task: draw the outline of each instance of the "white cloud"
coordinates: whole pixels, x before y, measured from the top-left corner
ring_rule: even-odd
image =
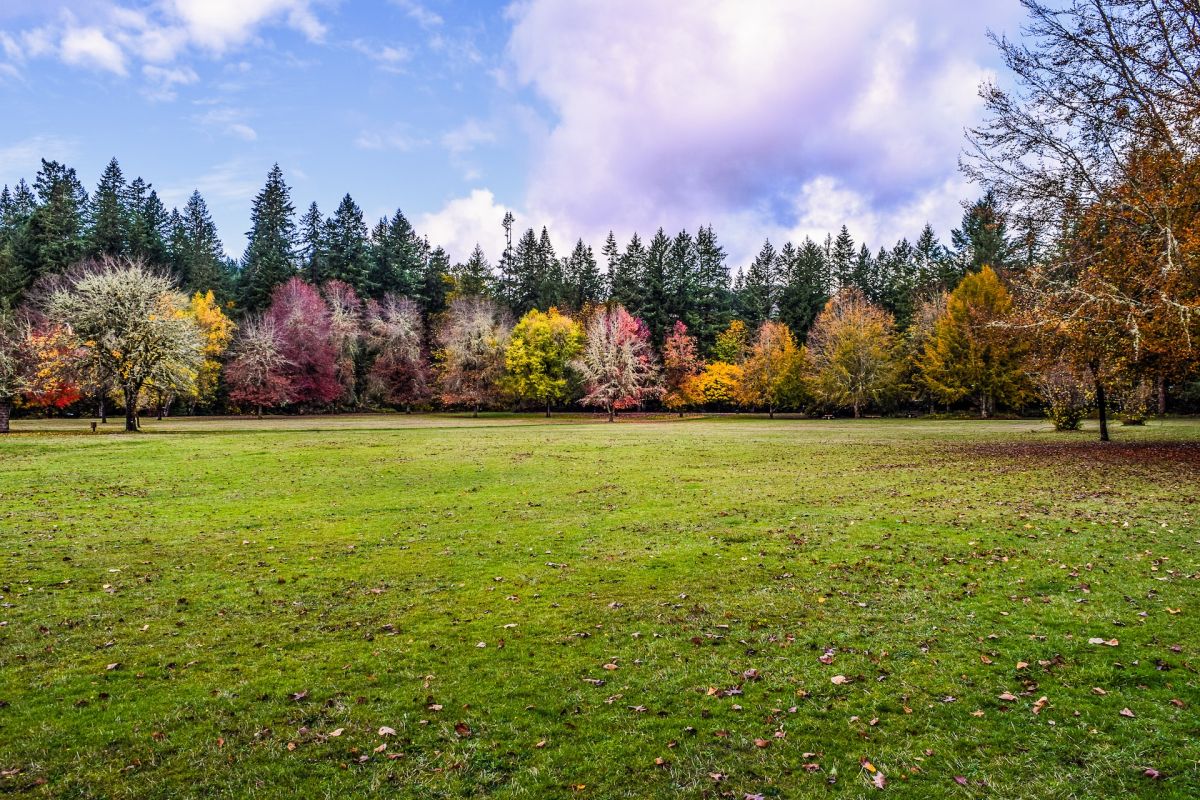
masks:
[[[844,0],[837,4],[768,0],[694,0],[683,12],[677,5],[629,0],[583,0],[568,5],[547,0],[529,0],[509,8],[514,27],[508,46],[511,65],[505,78],[533,89],[550,109],[548,134],[532,146],[536,154],[523,205],[540,220],[553,220],[556,231],[599,241],[610,227],[619,231],[692,228],[711,222],[728,244],[732,264],[752,256],[766,234],[787,235],[827,224],[835,230],[844,222],[862,226],[851,233],[875,246],[893,243],[875,237],[918,234],[926,212],[943,233],[957,215],[957,160],[963,130],[979,113],[978,87],[994,57],[984,35],[988,25],[1002,29],[1020,14],[1020,5],[1004,0],[965,4],[952,0]]]
[[[167,14],[184,27],[191,42],[215,52],[220,53],[251,40],[258,26],[264,23],[284,19],[288,26],[299,31],[313,41],[321,41],[326,30],[313,13],[309,0],[166,0]]]
[[[498,202],[491,190],[480,188],[471,191],[468,196],[452,199],[436,212],[423,214],[414,223],[417,230],[432,242],[445,248],[452,259],[457,262],[465,261],[478,243],[494,265],[505,247],[505,235],[500,222],[510,209],[519,220],[520,215],[514,210]]]
[[[120,46],[110,39],[99,28],[88,27],[86,28],[69,28],[64,34],[61,41],[61,56],[64,62],[74,65],[103,69],[122,76],[127,74],[125,63],[125,55]]]
[[[218,106],[196,117],[196,121],[204,127],[218,129],[223,133],[247,141],[253,141],[257,139],[257,132],[243,120],[247,113],[242,110],[225,106]]]
[[[417,147],[427,144],[427,140],[413,136],[407,126],[400,125],[386,131],[362,131],[354,141],[356,147],[367,150],[392,150],[402,152],[408,152]]]
[[[398,45],[377,45],[358,38],[351,43],[352,48],[378,64],[381,69],[387,72],[401,73],[405,64],[412,59],[412,53],[408,48]]]
[[[437,28],[443,24],[442,16],[413,0],[393,0],[393,3],[405,11],[410,18],[417,22],[419,26],[425,29]]]
[[[477,119],[470,118],[457,127],[443,134],[441,141],[442,145],[453,155],[460,155],[471,151],[478,145],[496,142],[495,132],[486,127]]]
[[[148,64],[143,66],[142,71],[149,85],[144,93],[152,100],[174,100],[176,96],[175,86],[195,83],[198,79],[197,73],[189,67],[181,67],[169,68]]]

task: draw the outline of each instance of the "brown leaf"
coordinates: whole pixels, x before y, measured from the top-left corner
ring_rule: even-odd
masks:
[[[956,775],[954,778],[955,782],[962,786],[968,786],[968,782],[966,778],[960,775]]]
[[[110,671],[118,669],[120,666],[120,662],[114,662],[106,665],[105,670]]]
[[[1099,645],[1104,645],[1112,647],[1115,647],[1119,645],[1119,640],[1115,638],[1108,640],[1098,637],[1093,637],[1088,640],[1088,644]]]
[[[468,738],[473,734],[469,726],[463,722],[457,722],[454,727],[454,729],[457,735],[463,738]]]
[[[1143,776],[1149,778],[1153,780],[1158,780],[1162,778],[1161,773],[1155,769],[1151,768],[1147,768],[1143,773]]]
[[[754,745],[758,748],[763,749],[769,747],[771,743],[769,740],[758,738],[754,739]]]
[[[994,663],[993,660],[986,655],[980,655],[980,662],[986,665],[990,665]]]
[[[618,669],[618,665],[614,663],[607,663],[603,665],[604,669],[612,671]]]
[[[1048,698],[1044,696],[1036,701],[1033,706],[1032,709],[1033,714],[1038,715],[1048,704]]]
[[[1015,702],[1018,698],[1014,695],[1008,692],[1005,692],[999,695],[998,694],[998,699],[1005,702]]]
[[[396,731],[392,728],[387,726],[383,726],[378,729],[378,736],[392,736],[396,734]]]
[[[1028,662],[1022,661],[1018,661],[1015,668],[1018,670],[1026,669],[1029,665]]]
[[[546,740],[543,739],[534,744],[534,748],[539,749],[544,748],[546,744]]]
[[[344,728],[339,728],[330,732],[328,735],[335,738],[341,736],[344,731]]]

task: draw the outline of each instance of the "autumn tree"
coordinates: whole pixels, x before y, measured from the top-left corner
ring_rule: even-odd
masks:
[[[364,364],[363,329],[363,304],[353,287],[339,280],[330,280],[321,288],[329,310],[330,332],[330,342],[336,355],[336,373],[343,390],[342,395],[350,405],[355,406],[361,403],[359,367]]]
[[[544,404],[546,416],[550,416],[552,403],[569,401],[571,395],[573,363],[583,348],[584,338],[581,325],[552,307],[546,312],[531,309],[513,328],[505,354],[505,366],[504,387],[518,398],[527,398]]]
[[[77,344],[69,329],[57,324],[44,324],[38,327],[26,326],[25,331],[25,348],[27,357],[25,383],[21,396],[24,405],[47,409],[63,409],[75,402],[81,397],[78,364],[80,359]]]
[[[291,388],[292,402],[317,406],[328,406],[343,396],[344,388],[338,376],[338,351],[333,338],[333,324],[330,309],[316,288],[296,276],[274,289],[271,303],[265,315],[279,336],[284,373]]]
[[[998,404],[1017,405],[1026,396],[1028,389],[1023,367],[1024,353],[1015,331],[1007,325],[1012,311],[1013,299],[990,266],[985,266],[979,271],[967,275],[948,297],[945,312],[938,321],[921,357],[921,371],[927,385],[943,400],[950,403],[969,397],[974,398],[982,417],[987,418]]]
[[[424,329],[420,307],[412,300],[388,293],[377,301],[368,301],[364,324],[366,345],[374,357],[368,377],[368,386],[371,394],[385,402],[404,406],[409,413],[413,405],[426,399],[429,393],[428,365],[423,348]]]
[[[1028,16],[1022,41],[996,40],[1012,76],[1011,89],[992,83],[981,90],[989,117],[971,133],[967,173],[990,187],[1011,217],[1025,219],[1044,239],[1039,248],[1048,254],[1016,287],[1028,329],[1057,342],[1058,349],[1091,376],[1100,420],[1100,439],[1108,440],[1106,384],[1131,363],[1144,361],[1147,353],[1162,353],[1168,359],[1195,359],[1193,342],[1200,331],[1200,282],[1196,279],[1200,245],[1196,209],[1200,196],[1200,83],[1200,38],[1196,33],[1196,4],[1190,0],[1053,4],[1022,0]]]
[[[153,378],[161,380],[165,369],[197,369],[201,363],[203,342],[195,321],[187,312],[187,301],[170,280],[140,261],[128,259],[105,259],[85,265],[49,294],[45,311],[50,321],[68,327],[76,337],[83,362],[93,364],[93,370],[111,376],[114,386],[123,393],[126,415],[126,431],[139,431],[138,400],[143,387]]]
[[[687,394],[697,402],[708,407],[726,408],[734,406],[738,401],[743,370],[737,365],[724,362],[715,361],[708,364],[696,375],[690,379],[687,385]]]
[[[894,325],[890,315],[868,301],[857,288],[840,290],[826,305],[809,334],[807,345],[813,392],[819,401],[832,407],[851,407],[855,418],[860,417],[864,408],[872,402],[878,402],[894,384],[896,375]]]
[[[658,396],[662,392],[657,383],[659,372],[650,343],[650,333],[645,325],[620,305],[596,313],[587,328],[587,342],[575,366],[584,378],[586,393],[582,401],[584,405],[596,406],[604,409],[610,422],[614,420],[616,410],[636,406],[646,399]]]
[[[290,365],[285,356],[283,338],[271,317],[263,315],[249,318],[240,326],[231,350],[231,357],[224,367],[225,378],[230,390],[230,398],[233,402],[254,407],[257,418],[261,418],[264,407],[274,408],[289,404],[295,399],[292,383],[287,373]]]
[[[692,405],[695,399],[689,391],[692,380],[700,371],[703,365],[698,353],[698,345],[695,337],[691,336],[686,325],[681,321],[676,321],[671,332],[664,341],[662,350],[663,360],[663,381],[664,385],[663,404],[669,409],[677,410],[682,417],[684,407]]]
[[[746,359],[742,365],[738,396],[742,403],[753,406],[765,407],[772,420],[777,407],[800,404],[805,394],[804,353],[796,344],[790,329],[783,323],[768,321],[762,324]]]
[[[507,314],[495,303],[488,299],[462,297],[451,302],[438,329],[436,340],[438,351],[437,356],[440,368],[439,381],[443,403],[470,407],[476,418],[482,406],[494,399],[498,390],[498,382],[503,373],[505,351],[511,327]]]
[[[745,323],[735,318],[726,329],[717,335],[712,354],[713,360],[733,364],[741,364],[745,359],[750,347],[750,335]]]
[[[212,290],[203,293],[197,292],[192,296],[188,312],[196,323],[202,338],[202,360],[196,374],[193,398],[195,403],[202,406],[212,405],[216,398],[222,364],[221,360],[233,338],[236,326],[224,313],[215,298]]]
[[[14,402],[19,394],[27,388],[28,351],[28,325],[13,314],[0,307],[0,434],[10,433],[10,419]]]

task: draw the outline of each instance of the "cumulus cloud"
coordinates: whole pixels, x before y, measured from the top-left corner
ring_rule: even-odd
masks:
[[[167,65],[191,50],[218,56],[254,41],[260,29],[268,25],[285,25],[313,41],[321,41],[327,31],[313,9],[314,0],[158,0],[134,7],[111,2],[97,2],[61,10],[52,22],[25,31],[0,31],[0,48],[12,68],[34,58],[55,55],[69,65],[107,71],[122,76],[129,74],[128,63],[138,61],[151,65]],[[187,74],[182,71],[142,72],[152,85],[148,92],[164,99],[173,94],[170,87],[193,81],[177,79]]]
[[[430,241],[444,247],[452,259],[459,262],[466,260],[476,245],[480,245],[494,265],[505,247],[505,235],[501,224],[506,212],[511,211],[520,219],[514,210],[498,202],[493,193],[486,189],[475,189],[467,196],[451,200],[439,211],[422,215],[414,222],[417,230],[429,237]]]
[[[739,240],[735,259],[753,253],[765,232],[786,235],[853,222],[876,236],[918,233],[926,212],[943,231],[958,207],[956,164],[963,130],[978,115],[977,85],[989,75],[990,48],[983,34],[987,25],[1003,29],[1020,13],[1017,4],[1002,0],[965,4],[952,0],[844,0],[838,4],[726,0],[696,0],[683,11],[675,4],[622,0],[586,0],[568,5],[545,0],[528,0],[509,9],[514,25],[508,48],[514,78],[541,96],[554,116],[529,179],[525,204],[539,219],[554,220],[560,229],[596,240],[608,229],[692,228],[712,222],[723,237]]]

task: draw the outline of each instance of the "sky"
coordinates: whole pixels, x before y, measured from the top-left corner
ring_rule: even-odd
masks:
[[[462,261],[478,241],[494,264],[505,243],[500,219],[511,210],[519,228],[547,226],[561,255],[579,238],[599,249],[609,229],[619,238],[713,225],[735,268],[749,262],[767,237],[776,245],[849,227],[855,238],[876,248],[916,236],[927,220],[945,241],[963,213],[961,203],[980,194],[957,170],[965,129],[981,119],[980,83],[1005,78],[987,31],[1016,34],[1022,21],[1018,0],[518,0],[3,0],[0,4],[0,183],[32,180],[42,157],[66,161],[91,189],[110,158],[151,182],[170,208],[198,189],[208,202],[228,253],[242,254],[252,199],[273,163],[281,164],[299,212],[314,201],[329,215],[348,191],[363,209],[369,225],[400,208],[421,233]]]

